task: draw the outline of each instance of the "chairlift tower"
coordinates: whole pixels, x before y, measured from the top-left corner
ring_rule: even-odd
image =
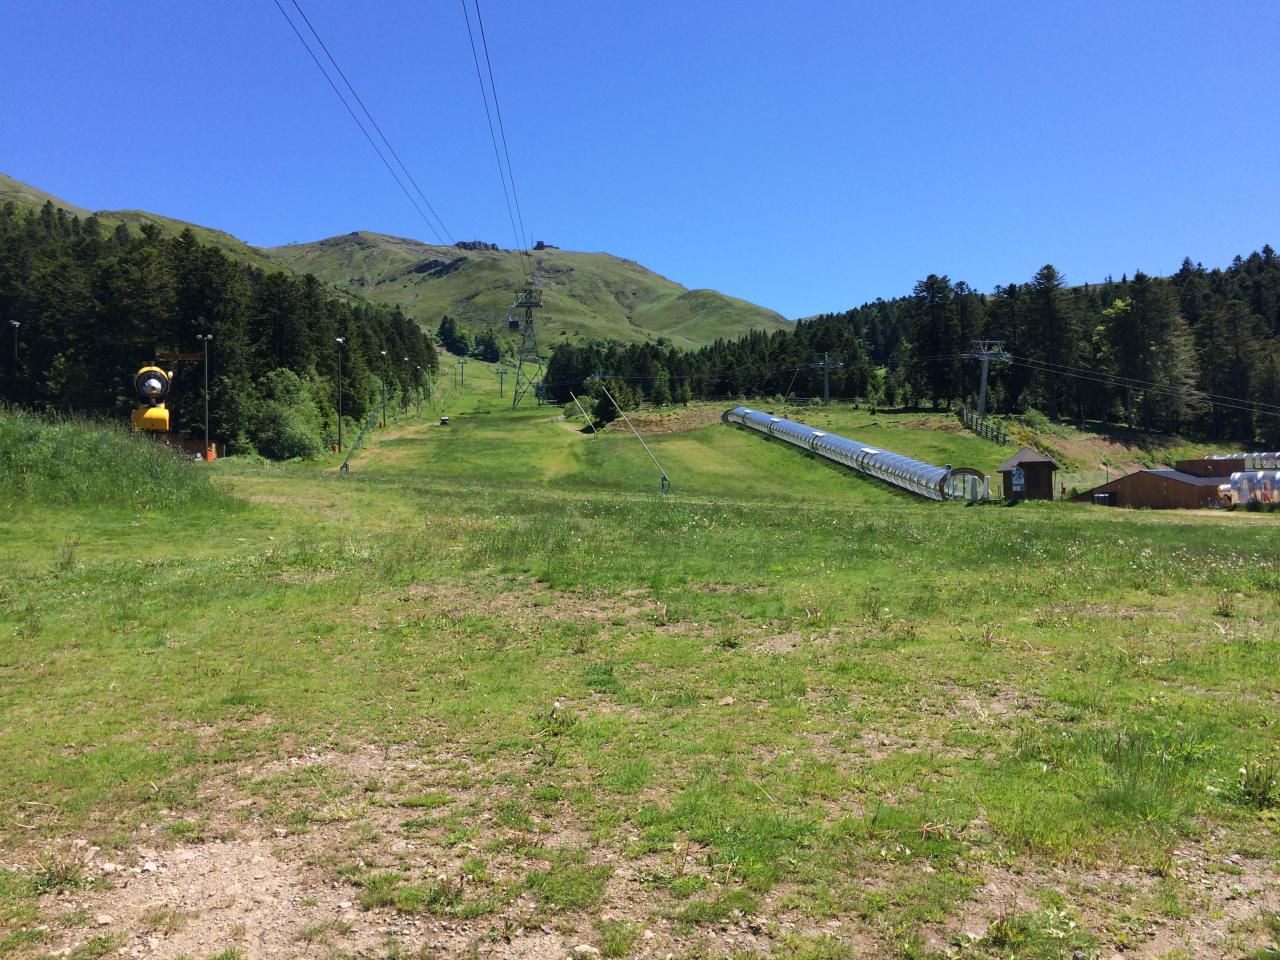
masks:
[[[544,373],[543,363],[538,352],[533,311],[543,307],[541,292],[530,286],[524,289],[507,313],[510,330],[520,329],[521,335],[513,393],[512,410],[516,409],[526,393],[532,388],[539,403],[545,399],[542,380]],[[517,318],[515,311],[523,310],[523,319]]]
[[[985,417],[988,391],[988,379],[989,365],[992,360],[999,362],[1008,362],[1012,359],[1005,349],[1004,340],[974,340],[972,344],[970,350],[961,356],[965,359],[978,359],[981,363],[980,388],[977,413],[979,419]]]
[[[823,369],[823,406],[830,406],[830,370],[843,368],[844,364],[837,355],[833,356],[828,352],[823,352],[820,359],[815,360],[813,367]]]

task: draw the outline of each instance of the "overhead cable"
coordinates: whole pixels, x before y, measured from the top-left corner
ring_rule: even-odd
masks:
[[[527,279],[532,279],[532,271],[528,252],[521,240],[512,204],[511,193],[507,187],[508,172],[504,167],[498,147],[498,139],[494,128],[492,112],[489,107],[489,94],[485,84],[479,61],[467,0],[460,0],[465,20],[478,83],[480,87],[485,114],[500,180],[501,186],[516,247],[522,258],[522,264]]]
[[[449,231],[436,211],[372,115],[302,8],[298,0],[290,0],[303,20],[363,112],[425,205],[435,218],[440,227],[442,233],[452,241]]]
[[[444,239],[436,228],[432,221],[428,218],[356,114],[328,73],[321,62],[287,13],[279,0],[272,0],[296,36],[368,142],[411,204],[440,243],[444,243]]]
[[[507,168],[507,175],[509,180],[517,218],[519,222],[520,232],[523,248],[527,251],[529,247],[528,238],[523,221],[508,145],[502,113],[500,106],[483,20],[481,14],[479,0],[473,0],[479,26],[493,100]]]

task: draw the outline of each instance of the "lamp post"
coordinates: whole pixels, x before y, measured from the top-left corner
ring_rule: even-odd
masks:
[[[402,397],[402,411],[407,410],[408,404],[407,390]],[[402,359],[406,366],[406,374],[408,374],[410,367],[410,358],[405,355]]]
[[[204,453],[202,458],[207,462],[209,458],[210,447],[209,426],[209,388],[208,384],[209,362],[209,345],[213,338],[213,334],[197,335],[197,339],[203,341],[204,351]]]
[[[10,403],[16,403],[17,397],[17,372],[19,345],[20,322],[12,319],[9,322],[13,331],[13,350],[10,367]]]
[[[417,414],[420,418],[421,413],[422,393],[422,369],[420,365],[416,366],[417,376]]]
[[[380,353],[383,359],[384,367],[383,375],[382,408],[382,420],[381,427],[386,428],[386,422],[387,383],[389,372],[386,350],[381,350]]]
[[[337,351],[338,389],[338,447],[340,453],[343,447],[342,430],[343,406],[342,350],[345,341],[345,337],[336,337]]]

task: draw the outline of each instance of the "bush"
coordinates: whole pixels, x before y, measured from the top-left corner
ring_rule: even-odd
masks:
[[[606,394],[605,387],[623,410],[634,410],[639,406],[642,398],[639,392],[622,380],[615,378],[610,378],[603,383],[593,383],[590,388],[594,400],[590,411],[597,423],[604,424],[610,423],[620,415],[618,409]]]
[[[312,385],[290,370],[281,368],[269,372],[256,382],[261,399],[251,412],[249,428],[249,441],[263,456],[278,460],[314,457],[323,450],[323,418],[312,393]]]

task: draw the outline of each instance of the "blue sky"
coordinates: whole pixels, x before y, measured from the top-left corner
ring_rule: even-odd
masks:
[[[713,287],[797,317],[901,294],[931,271],[984,288],[1026,278],[1051,261],[1075,283],[1138,269],[1169,273],[1186,254],[1211,266],[1280,239],[1280,123],[1280,16],[1266,3],[901,3],[521,2],[481,0],[529,239],[623,255],[691,287]],[[0,59],[0,170],[85,207],[145,209],[227,230],[252,243],[271,245],[365,229],[430,240],[430,235],[294,38],[272,0],[77,2],[44,0],[5,8],[5,54]],[[456,238],[512,243],[459,2],[305,0],[304,8]]]

